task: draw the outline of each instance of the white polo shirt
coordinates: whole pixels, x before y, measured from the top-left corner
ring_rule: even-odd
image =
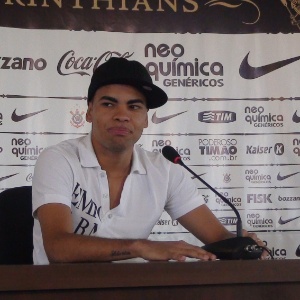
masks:
[[[33,217],[38,207],[48,203],[60,203],[69,206],[72,212],[74,233],[116,239],[132,239],[147,238],[164,210],[168,212],[172,218],[176,219],[204,203],[189,175],[180,167],[169,162],[160,154],[147,151],[138,146],[134,146],[132,169],[125,182],[122,193],[120,203],[117,207],[110,209],[109,188],[106,172],[101,168],[95,155],[91,141],[91,134],[75,139],[65,141],[44,150],[40,155],[35,167],[33,182]],[[33,235],[34,247],[33,256],[35,264],[49,264],[48,260],[44,250],[40,225],[35,217]]]

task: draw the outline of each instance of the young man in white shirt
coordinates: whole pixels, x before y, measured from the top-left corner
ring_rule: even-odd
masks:
[[[148,260],[172,260],[183,261],[188,257],[204,260],[215,260],[216,256],[196,246],[180,241],[161,242],[147,240],[149,234],[164,210],[205,244],[233,237],[206,206],[189,176],[185,171],[169,162],[160,154],[146,151],[135,145],[148,123],[147,110],[161,106],[167,102],[167,96],[163,90],[153,84],[150,76],[144,66],[136,61],[130,61],[124,58],[112,58],[97,68],[92,77],[88,94],[88,107],[86,118],[92,125],[91,132],[88,136],[62,142],[43,151],[36,164],[33,182],[33,214],[35,218],[34,231],[34,264],[46,264],[53,262],[71,262],[112,261],[139,257]],[[245,236],[250,236],[263,246],[256,236],[245,231]]]

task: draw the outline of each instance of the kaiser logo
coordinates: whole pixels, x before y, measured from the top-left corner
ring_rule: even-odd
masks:
[[[211,123],[226,123],[235,122],[236,120],[236,114],[235,112],[227,111],[221,111],[215,110],[217,111],[204,111],[199,113],[198,115],[198,119],[200,122]]]
[[[272,149],[274,150],[275,155],[283,155],[284,153],[284,145],[281,143],[277,143],[273,146],[275,147],[270,146],[266,146],[254,145],[256,146],[250,145],[246,145],[246,154],[270,154]]]
[[[284,153],[284,145],[281,143],[276,143],[274,146],[274,153],[277,155],[283,155]]]

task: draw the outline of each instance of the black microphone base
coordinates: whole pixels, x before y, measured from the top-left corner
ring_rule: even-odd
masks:
[[[218,259],[231,260],[242,260],[259,259],[263,251],[263,249],[259,246],[257,244],[252,238],[248,237],[237,237],[219,241],[214,243],[208,244],[202,247],[203,249],[216,255]]]

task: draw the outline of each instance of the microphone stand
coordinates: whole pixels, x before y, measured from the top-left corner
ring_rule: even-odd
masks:
[[[259,259],[263,251],[262,247],[258,246],[256,242],[252,238],[248,237],[243,237],[242,232],[242,221],[239,212],[229,200],[212,187],[205,181],[193,171],[183,163],[180,156],[174,148],[170,146],[165,146],[162,151],[162,153],[166,159],[176,164],[179,164],[192,174],[206,186],[223,200],[227,204],[230,206],[235,213],[237,217],[236,231],[237,237],[227,239],[216,242],[209,244],[207,244],[202,247],[203,249],[216,255],[220,259],[234,260],[237,259]]]
[[[242,221],[240,215],[238,211],[232,203],[225,197],[216,190],[205,181],[193,171],[184,164],[181,159],[180,160],[178,163],[192,174],[205,185],[218,196],[227,204],[232,208],[235,213],[237,217],[236,230],[237,237],[242,237]]]

